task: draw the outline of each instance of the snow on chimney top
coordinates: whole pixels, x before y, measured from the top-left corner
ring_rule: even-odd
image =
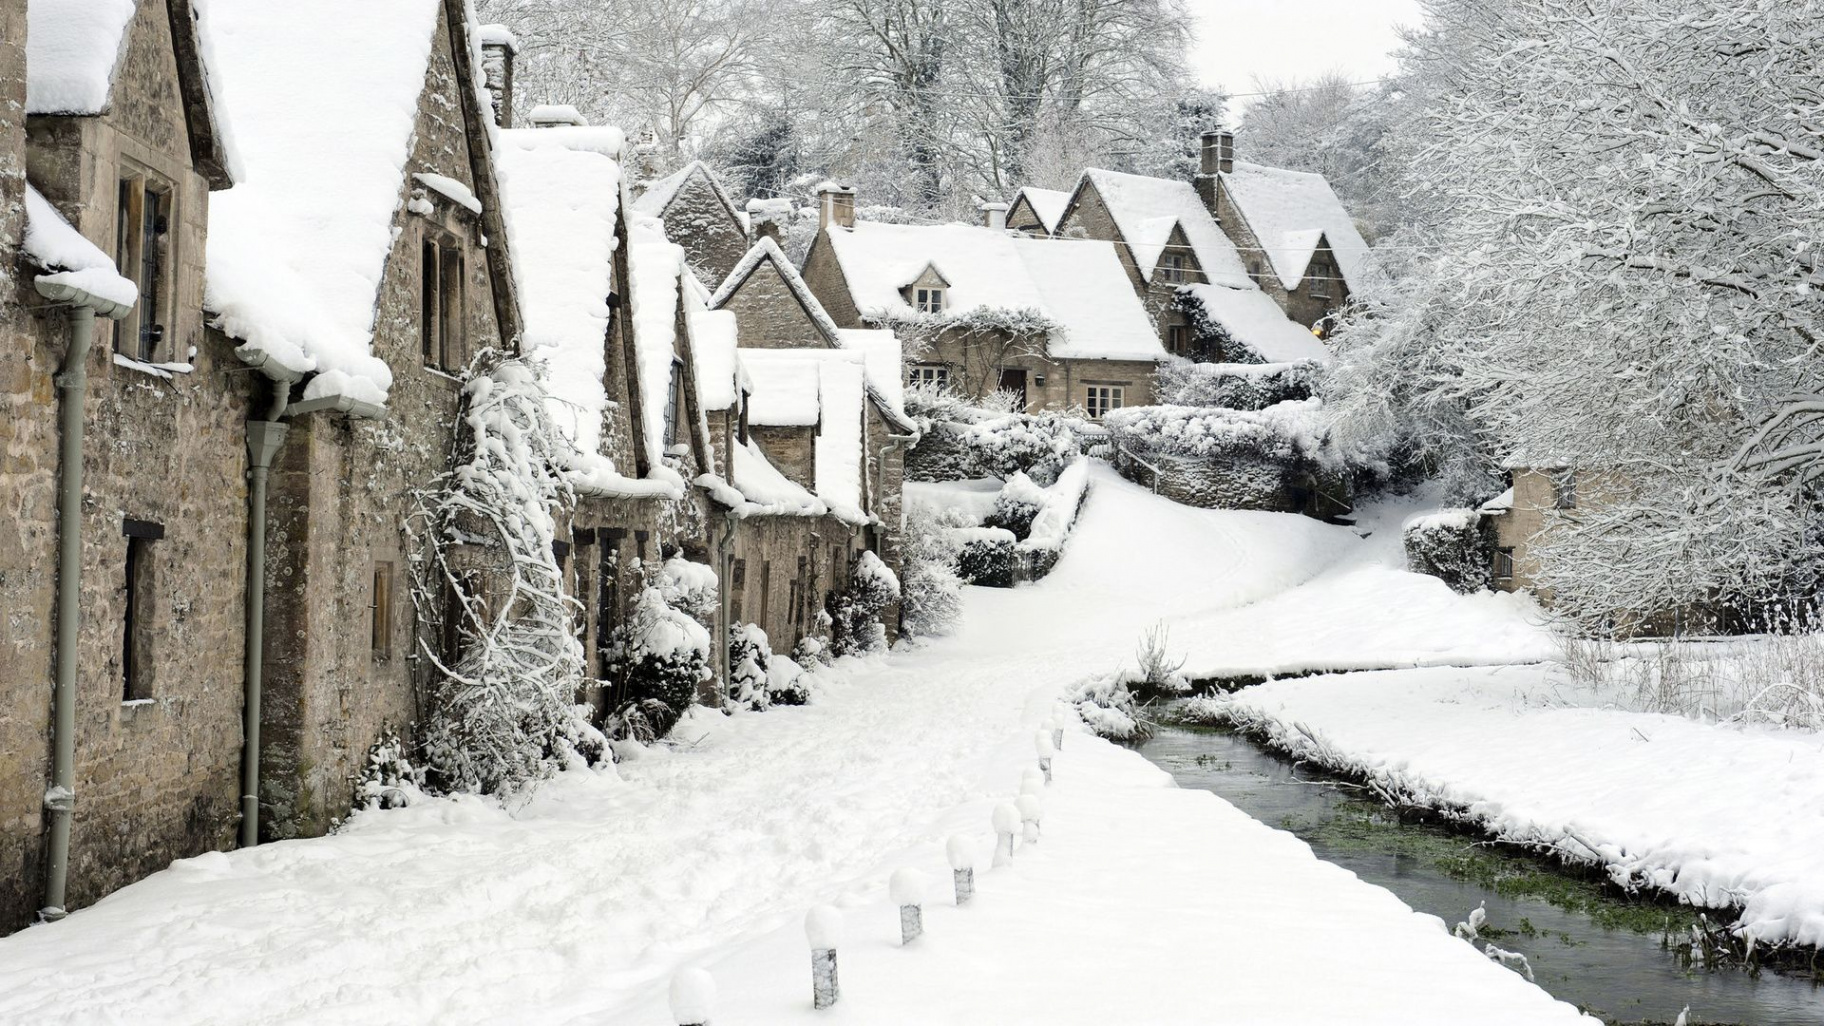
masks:
[[[988,229],[1003,230],[1007,227],[1007,215],[1010,205],[1000,202],[989,202],[983,204],[981,208],[984,214],[984,224]]]
[[[514,62],[518,49],[517,38],[504,24],[481,25],[475,32],[481,52],[481,64],[487,90],[490,94],[495,123],[502,129],[511,127],[513,96]]]
[[[528,115],[528,119],[534,128],[546,128],[562,126],[582,126],[587,123],[578,110],[572,105],[560,105],[542,104],[533,108]]]
[[[818,198],[820,230],[832,227],[853,228],[855,221],[855,190],[850,187],[827,181],[817,186],[816,193]]]

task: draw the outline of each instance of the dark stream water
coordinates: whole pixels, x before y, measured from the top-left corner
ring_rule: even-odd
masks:
[[[1540,986],[1611,1024],[1671,1023],[1685,1005],[1691,1008],[1688,1024],[1738,1024],[1742,1026],[1817,1026],[1824,1023],[1824,990],[1807,979],[1768,970],[1755,977],[1740,968],[1707,969],[1689,965],[1661,942],[1668,925],[1687,934],[1693,910],[1630,902],[1531,857],[1493,850],[1443,826],[1406,822],[1350,787],[1299,767],[1239,736],[1210,729],[1167,726],[1139,751],[1185,786],[1210,790],[1266,824],[1288,830],[1309,843],[1317,855],[1393,892],[1416,910],[1436,914],[1454,926],[1484,902],[1488,916],[1483,940],[1527,955]]]

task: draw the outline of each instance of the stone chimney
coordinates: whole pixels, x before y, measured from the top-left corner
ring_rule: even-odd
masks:
[[[527,115],[532,127],[540,129],[569,126],[582,126],[587,122],[573,105],[563,105],[541,104],[533,108]]]
[[[516,37],[506,26],[498,24],[482,25],[477,31],[482,57],[482,69],[487,89],[491,95],[495,122],[503,130],[511,127],[513,100],[514,62],[518,47]]]
[[[1009,205],[1002,202],[989,202],[982,205],[985,227],[995,230],[1005,230],[1007,226],[1007,216],[1009,209]]]
[[[1200,137],[1200,167],[1195,183],[1198,194],[1213,217],[1217,215],[1217,187],[1218,175],[1232,172],[1234,161],[1234,133],[1225,128],[1203,133]]]
[[[817,188],[819,211],[819,231],[834,227],[853,229],[855,222],[855,189],[832,182],[825,182]]]

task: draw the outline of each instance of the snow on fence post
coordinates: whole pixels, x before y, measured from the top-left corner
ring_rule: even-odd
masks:
[[[705,970],[698,968],[685,968],[675,974],[670,985],[669,1000],[672,1013],[678,1026],[706,1026],[710,1022],[716,995],[716,987],[713,977]]]
[[[1027,844],[1037,843],[1039,839],[1042,810],[1041,800],[1037,795],[1023,794],[1015,802],[1023,824],[1023,841]]]
[[[1043,772],[1035,767],[1028,767],[1022,774],[1021,794],[1042,794],[1045,786],[1045,778]]]
[[[1003,803],[996,806],[992,815],[992,822],[997,838],[993,866],[998,867],[1011,864],[1014,847],[1015,832],[1020,828],[1020,817],[1018,807],[1011,803]]]
[[[961,907],[973,898],[975,853],[973,846],[965,836],[952,834],[947,843],[947,857],[953,872],[956,906]]]
[[[902,939],[902,946],[910,943],[922,934],[922,905],[925,899],[927,881],[924,874],[916,869],[906,867],[895,871],[890,878],[889,888],[892,900],[899,908]]]
[[[1052,747],[1056,750],[1061,751],[1064,730],[1062,725],[1063,721],[1055,716],[1045,721],[1044,727],[1050,731]]]
[[[812,908],[807,914],[805,925],[806,936],[811,952],[811,961],[814,1009],[831,1008],[838,1001],[840,994],[838,981],[836,949],[840,941],[842,929],[841,912],[832,906],[823,905]]]
[[[1034,745],[1038,760],[1038,765],[1044,776],[1046,783],[1050,783],[1052,779],[1052,758],[1054,751],[1050,734],[1046,731],[1042,730],[1034,735]]]

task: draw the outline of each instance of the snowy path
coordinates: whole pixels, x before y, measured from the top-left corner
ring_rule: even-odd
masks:
[[[0,1023],[486,1023],[535,1017],[548,1023],[665,1022],[626,1009],[652,1000],[676,966],[773,952],[812,902],[839,900],[864,910],[888,870],[909,860],[932,861],[949,832],[984,828],[990,803],[1013,793],[1044,698],[1072,680],[1130,659],[1136,635],[1156,619],[1172,616],[1198,659],[1245,647],[1262,659],[1296,656],[1296,634],[1239,635],[1225,622],[1288,599],[1341,613],[1310,582],[1352,573],[1391,574],[1368,563],[1346,569],[1367,548],[1348,532],[1288,516],[1195,511],[1158,500],[1103,473],[1062,566],[1038,588],[970,592],[969,627],[957,638],[856,670],[812,707],[721,719],[698,745],[623,764],[622,775],[569,773],[512,814],[478,801],[442,801],[357,818],[339,835],[187,860],[62,922],[0,940]],[[1174,1021],[1214,1020],[1216,1009],[1254,1010],[1238,1021],[1308,1022],[1334,1016],[1333,993],[1361,992],[1358,1021],[1449,1022],[1434,995],[1480,995],[1477,1021],[1569,1022],[1572,1013],[1407,912],[1391,896],[1311,859],[1301,843],[1254,825],[1215,798],[1172,790],[1138,756],[1076,737],[1071,755],[1086,771],[1058,800],[1056,845],[1034,854],[1032,877],[985,880],[981,943],[1008,929],[1023,937],[1072,906],[1060,883],[1110,876],[1109,895],[1141,906],[1129,920],[1078,898],[1076,930],[1153,936],[1149,944],[1082,950],[1062,923],[1042,937],[1094,973],[1036,981],[1074,1008],[1105,988],[1132,992],[1174,972],[1204,980],[1211,959],[1246,953],[1219,1000],[1161,1005]],[[1415,647],[1395,608],[1359,607],[1331,645],[1354,637],[1383,655]],[[1003,995],[994,1022],[1026,1022],[1022,989],[977,962],[975,991]],[[1327,944],[1363,945],[1373,956],[1332,957],[1342,990],[1295,985]],[[746,999],[729,992],[727,1021],[749,1021]],[[1194,891],[1224,878],[1240,904]],[[1519,611],[1469,616],[1521,625]],[[854,1006],[846,1021],[889,1021]]]

